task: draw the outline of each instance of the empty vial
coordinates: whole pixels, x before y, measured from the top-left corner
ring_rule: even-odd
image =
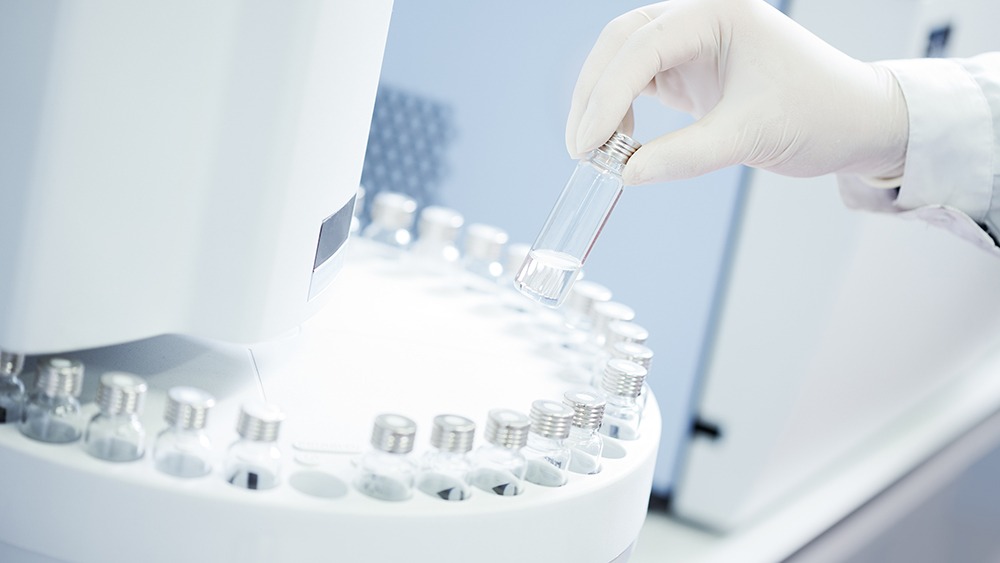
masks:
[[[235,486],[252,490],[260,490],[274,488],[280,483],[281,469],[281,453],[276,444],[284,414],[277,406],[260,401],[252,401],[242,406],[237,425],[237,433],[241,437],[228,448],[224,471],[226,481]]]
[[[597,303],[610,301],[612,292],[605,286],[589,280],[582,280],[573,286],[566,300],[564,310],[564,328],[562,336],[558,339],[555,352],[555,359],[567,366],[562,378],[579,383],[588,383],[591,373],[591,359],[599,351],[592,341],[590,330],[593,324],[593,311]]]
[[[148,387],[144,380],[132,374],[121,372],[109,372],[101,375],[97,398],[100,411],[88,422],[84,435],[84,448],[87,453],[97,458],[109,461],[120,462],[133,461],[141,458],[145,451],[145,429],[139,419]]]
[[[468,483],[486,492],[500,496],[514,496],[523,492],[527,465],[522,449],[526,444],[531,423],[529,418],[520,412],[508,409],[493,409],[489,413],[484,433],[486,444],[477,448],[471,457],[472,469],[469,474]]]
[[[636,315],[634,310],[630,307],[622,303],[615,301],[596,302],[592,308],[591,315],[592,323],[590,329],[591,340],[598,346],[604,346],[607,336],[607,329],[611,322],[620,321],[630,322],[634,320]]]
[[[416,424],[409,418],[396,414],[381,414],[376,417],[371,437],[372,449],[362,455],[358,462],[358,472],[354,482],[355,488],[366,495],[378,499],[392,501],[406,500],[411,497],[414,483],[416,468],[410,456],[414,443]]]
[[[207,422],[208,411],[216,404],[214,397],[201,389],[180,386],[171,388],[168,392],[164,418],[169,426],[160,432],[155,443],[153,455],[156,469],[166,474],[184,478],[192,478],[207,475],[212,471],[214,453],[211,442],[204,429]]]
[[[25,386],[19,376],[23,369],[24,359],[23,355],[0,350],[0,424],[9,423],[16,423],[20,421],[25,399]]]
[[[447,414],[434,417],[431,439],[432,451],[426,453],[421,460],[419,473],[417,479],[417,488],[428,495],[446,500],[466,500],[470,495],[470,488],[464,479],[472,467],[467,453],[472,449],[475,431],[475,423],[470,419],[457,415]]]
[[[532,403],[530,414],[531,424],[527,444],[523,451],[528,463],[526,478],[529,482],[550,487],[563,486],[567,481],[567,473],[571,460],[571,451],[565,440],[569,437],[574,412],[572,408],[560,402],[547,400],[537,400]]]
[[[593,325],[593,315],[595,304],[610,301],[612,297],[612,291],[605,286],[589,280],[582,280],[574,285],[567,298],[564,313],[566,325],[584,333],[588,333]]]
[[[27,397],[19,426],[21,433],[30,438],[44,442],[57,443],[68,443],[78,440],[82,433],[83,422],[78,399],[81,389],[84,367],[80,361],[61,358],[46,358],[38,361],[38,370],[35,388]]]
[[[397,249],[406,249],[410,244],[412,236],[410,230],[413,224],[417,205],[414,199],[400,193],[383,191],[376,194],[372,203],[371,214],[371,222],[363,231],[364,236],[372,240]]]
[[[458,212],[449,208],[438,206],[428,206],[422,210],[417,225],[418,238],[411,247],[411,252],[421,268],[429,273],[446,274],[459,262],[460,253],[456,245],[460,229],[464,223],[464,217]]]
[[[478,223],[467,226],[464,242],[464,255],[462,261],[465,270],[470,274],[466,282],[467,288],[480,291],[491,292],[495,291],[503,272],[502,256],[504,248],[509,238],[506,232],[501,229],[485,224]]]
[[[592,381],[592,386],[598,389],[601,387],[605,368],[608,360],[616,358],[631,361],[638,364],[647,370],[647,377],[644,383],[644,390],[646,389],[648,381],[648,375],[654,353],[650,348],[645,345],[635,342],[625,341],[616,343],[609,349],[605,349],[595,363],[594,368],[594,377]],[[640,399],[644,398],[641,393]]]
[[[645,343],[649,336],[649,331],[636,323],[629,321],[616,320],[609,323],[605,335],[605,349],[611,349],[616,343],[623,342],[632,342],[641,344]]]
[[[603,420],[606,402],[599,393],[591,390],[575,390],[564,393],[563,402],[573,410],[573,416],[569,436],[566,440],[567,446],[571,449],[572,455],[569,468],[572,472],[584,474],[595,474],[600,471],[603,452],[603,439],[599,432]]]
[[[622,172],[628,159],[641,145],[623,133],[615,132],[608,141],[579,163],[563,190],[537,238],[527,259],[516,276],[519,289],[533,299],[550,306],[558,306],[567,296],[611,212],[623,191]]]
[[[606,366],[600,390],[607,403],[605,408],[604,419],[600,431],[603,435],[622,440],[638,440],[642,411],[642,407],[637,402],[647,373],[646,369],[636,363],[621,359],[610,359]]]

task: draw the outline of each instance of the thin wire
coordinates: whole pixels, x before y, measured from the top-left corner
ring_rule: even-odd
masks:
[[[262,398],[266,403],[267,399],[260,373],[258,366],[253,353],[252,348],[248,348],[248,350],[253,369],[255,374],[259,391]]]

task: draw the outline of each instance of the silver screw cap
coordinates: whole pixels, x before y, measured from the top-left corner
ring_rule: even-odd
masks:
[[[563,402],[573,410],[572,426],[583,429],[594,430],[600,428],[603,420],[606,402],[598,393],[588,390],[574,390],[564,393]]]
[[[472,449],[475,432],[475,423],[469,419],[458,415],[446,414],[434,417],[431,439],[431,445],[442,451],[452,453],[466,453]]]
[[[596,302],[592,307],[593,329],[593,333],[602,335],[606,334],[608,325],[612,322],[617,321],[633,321],[636,315],[635,311],[630,307],[622,303],[615,301]]]
[[[25,358],[23,354],[16,353],[0,350],[0,376],[5,376],[18,375],[23,369],[24,362]]]
[[[583,317],[590,318],[594,307],[596,303],[610,301],[612,294],[611,290],[604,286],[595,282],[588,280],[579,280],[572,287],[565,303],[569,310]]]
[[[645,343],[649,336],[648,330],[641,326],[633,322],[616,320],[609,323],[605,333],[606,337],[606,347],[611,348],[618,342],[633,342],[641,344]]]
[[[38,371],[36,383],[36,388],[48,397],[63,397],[72,396],[76,397],[80,395],[84,370],[84,366],[80,361],[63,358],[45,358],[38,361]]]
[[[496,409],[489,411],[487,423],[484,432],[484,436],[487,442],[502,447],[513,449],[519,449],[527,443],[527,438],[531,423],[530,419],[520,412],[509,409]]]
[[[375,195],[372,205],[371,216],[374,223],[389,229],[409,229],[413,224],[417,205],[415,200],[401,193],[383,191]]]
[[[107,372],[101,376],[96,401],[102,413],[106,415],[131,414],[141,413],[148,386],[143,379],[133,374],[122,372]]]
[[[284,413],[275,405],[261,401],[251,401],[242,405],[237,425],[237,432],[244,439],[263,442],[273,442],[277,440],[281,423],[284,419]]]
[[[415,422],[404,416],[396,414],[381,414],[376,417],[371,438],[371,444],[374,448],[385,452],[405,454],[411,452],[414,446],[414,439],[416,431],[416,426]]]
[[[596,150],[603,153],[612,159],[623,164],[627,163],[628,159],[641,147],[641,144],[623,133],[617,131],[611,135],[613,136]]]
[[[478,223],[467,226],[464,242],[465,256],[487,262],[498,262],[502,258],[503,250],[509,239],[507,232],[494,226]]]
[[[205,391],[193,387],[179,386],[171,388],[168,392],[167,403],[164,418],[170,425],[183,430],[198,430],[204,428],[207,422],[208,411],[214,406],[215,400],[213,396]]]
[[[619,359],[610,359],[607,364],[604,371],[602,382],[602,390],[609,395],[621,397],[638,397],[640,393],[648,371],[638,364],[627,360]]]
[[[618,342],[613,345],[611,352],[612,357],[631,361],[640,365],[649,371],[654,354],[653,350],[643,344],[635,342]]]
[[[421,239],[429,239],[451,243],[457,240],[459,231],[465,222],[463,216],[457,210],[439,206],[428,206],[422,210],[418,223],[418,234]]]
[[[563,439],[569,436],[574,412],[572,408],[560,402],[548,400],[537,400],[532,403],[530,414],[531,426],[531,432],[546,438]]]

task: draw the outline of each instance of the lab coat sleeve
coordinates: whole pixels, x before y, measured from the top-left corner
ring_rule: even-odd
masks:
[[[1000,146],[1000,53],[988,53],[967,59],[919,59],[882,62],[895,74],[905,99],[909,116],[909,133],[903,177],[890,179],[863,178],[855,175],[839,175],[838,181],[842,198],[848,207],[897,214],[906,218],[914,218],[946,229],[988,251],[1000,255],[996,240],[1000,240]]]

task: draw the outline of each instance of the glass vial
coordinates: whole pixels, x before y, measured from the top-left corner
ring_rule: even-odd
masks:
[[[82,433],[83,422],[78,399],[81,390],[84,368],[80,361],[62,358],[46,358],[38,361],[38,372],[34,390],[28,395],[21,417],[19,429],[25,436],[39,441],[53,443],[67,443],[77,441]]]
[[[15,424],[20,421],[26,395],[24,383],[19,377],[24,365],[24,355],[0,350],[0,424],[11,423]]]
[[[503,265],[503,273],[500,279],[500,284],[504,291],[501,294],[501,304],[505,308],[518,313],[528,313],[538,307],[534,301],[527,299],[514,288],[514,275],[527,256],[531,246],[523,243],[507,244]]]
[[[360,457],[358,464],[358,474],[354,481],[355,488],[364,494],[377,499],[392,501],[401,501],[412,497],[416,468],[409,454],[413,450],[416,425],[410,418],[396,414],[380,414],[375,420],[371,437],[371,449]]]
[[[594,370],[594,375],[591,385],[597,389],[601,389],[604,371],[609,359],[624,359],[638,364],[647,370],[647,376],[644,382],[643,391],[640,395],[640,400],[644,401],[644,394],[647,387],[649,372],[654,353],[651,349],[643,344],[626,341],[615,343],[609,350],[605,349],[601,358],[595,363]]]
[[[623,191],[623,181],[621,175],[627,161],[641,145],[623,133],[615,132],[610,139],[578,164],[558,199],[535,242],[529,255],[516,276],[519,289],[530,297],[548,306],[558,307],[568,294],[602,229]]]
[[[401,193],[384,191],[376,194],[372,202],[371,215],[371,222],[363,231],[364,236],[372,240],[397,249],[406,249],[410,244],[412,236],[410,230],[413,224],[417,205],[415,200]]]
[[[571,451],[565,440],[569,437],[574,412],[572,408],[560,402],[547,400],[537,400],[532,403],[530,414],[531,424],[527,444],[523,451],[528,463],[526,478],[529,482],[548,487],[556,487],[564,485],[568,479],[568,470],[571,460]]]
[[[602,394],[607,403],[605,408],[604,419],[600,431],[603,435],[622,440],[638,440],[642,408],[637,402],[647,373],[646,369],[636,363],[621,359],[610,359],[605,368],[601,389]]]
[[[475,431],[475,424],[472,420],[458,415],[447,414],[434,417],[431,439],[432,451],[426,453],[421,460],[419,473],[417,479],[417,488],[430,496],[451,501],[468,499],[472,491],[464,479],[472,467],[467,453],[472,449]]]
[[[251,490],[262,490],[276,487],[280,483],[281,467],[281,453],[276,443],[284,414],[277,406],[260,401],[248,402],[242,406],[237,425],[237,433],[241,437],[228,448],[224,471],[227,482],[235,486]]]
[[[629,321],[616,320],[609,323],[605,335],[605,347],[609,349],[619,342],[631,342],[640,344],[644,344],[649,336],[649,331],[636,323]]]
[[[592,310],[592,324],[590,330],[591,339],[598,346],[604,346],[607,338],[608,327],[612,322],[619,321],[630,322],[634,320],[636,315],[634,310],[630,307],[622,303],[615,301],[607,301],[594,304]]]
[[[464,223],[464,217],[458,212],[449,208],[438,206],[428,206],[421,211],[417,226],[418,237],[411,247],[411,252],[421,267],[429,273],[446,274],[459,262],[460,253],[456,245],[460,230]]]
[[[500,496],[514,496],[523,492],[527,465],[525,457],[521,450],[526,444],[531,423],[529,418],[520,412],[508,409],[494,409],[489,412],[484,434],[486,444],[478,448],[472,456],[472,470],[469,474],[468,483],[488,493]]]
[[[604,445],[602,436],[598,432],[602,424],[606,403],[599,393],[589,390],[576,390],[566,392],[562,401],[574,411],[569,436],[565,441],[572,453],[569,470],[575,473],[588,474],[595,474],[600,471]]]
[[[212,470],[214,453],[211,442],[204,429],[206,425],[208,412],[215,404],[214,397],[201,389],[180,386],[171,388],[168,392],[164,418],[169,426],[160,432],[155,443],[153,456],[156,469],[163,473],[182,478],[193,478],[208,475]]]
[[[496,290],[503,272],[502,260],[504,248],[508,241],[508,234],[503,230],[489,225],[477,223],[467,226],[464,242],[464,250],[463,265],[468,274],[466,288],[474,290],[488,292],[492,292]]]
[[[83,447],[86,452],[92,456],[106,461],[123,462],[138,460],[145,454],[145,430],[139,418],[144,402],[147,386],[146,382],[137,376],[122,372],[108,372],[101,376],[96,402],[101,410],[88,422],[84,435]]]

